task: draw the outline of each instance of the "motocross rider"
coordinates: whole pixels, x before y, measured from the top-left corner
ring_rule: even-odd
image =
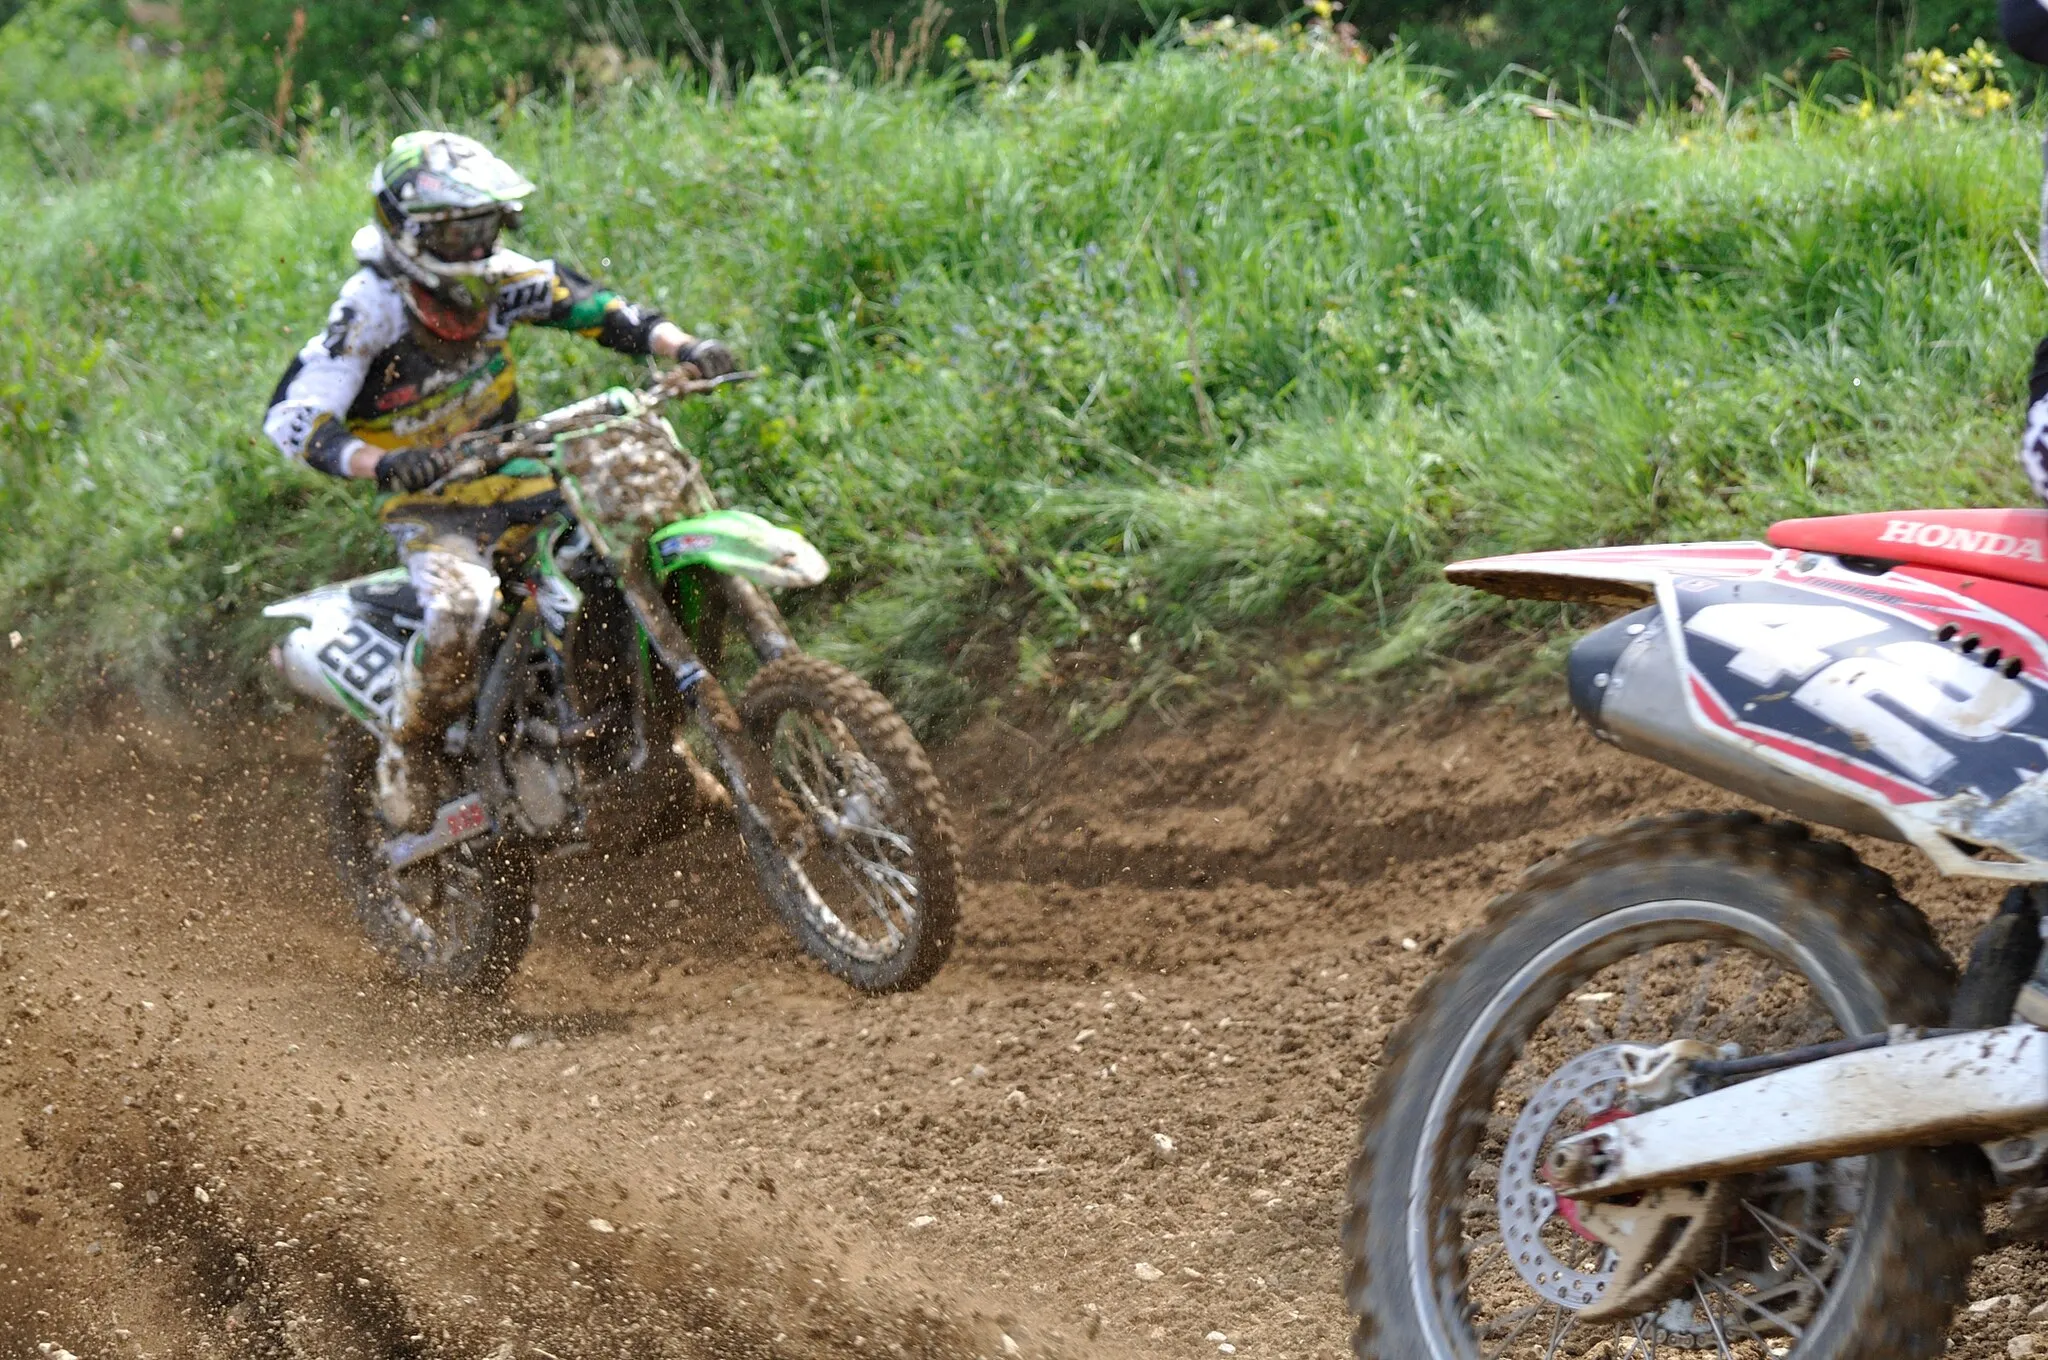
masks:
[[[2029,378],[2029,408],[2020,450],[2022,464],[2036,493],[2048,501],[2048,337],[2037,346]],[[2016,54],[2029,61],[2048,66],[2048,0],[2000,0],[2001,35]],[[2044,178],[2041,230],[2035,257],[2037,270],[2048,270],[2048,178]],[[2048,164],[2048,144],[2044,144],[2044,164]]]
[[[305,343],[278,383],[263,424],[283,453],[332,476],[370,480],[385,494],[379,517],[394,539],[420,605],[422,625],[404,659],[378,770],[380,804],[407,830],[425,830],[446,795],[441,735],[472,697],[479,639],[498,597],[497,558],[519,547],[561,502],[551,479],[537,463],[510,463],[498,472],[432,489],[460,458],[446,446],[457,435],[513,423],[519,406],[507,332],[520,323],[574,331],[620,353],[671,358],[710,377],[733,371],[733,357],[722,343],[692,336],[654,310],[639,307],[553,260],[534,260],[500,245],[500,231],[516,228],[533,185],[474,139],[443,131],[417,131],[398,137],[369,179],[374,218],[352,238],[359,270],[344,283],[322,333]]]

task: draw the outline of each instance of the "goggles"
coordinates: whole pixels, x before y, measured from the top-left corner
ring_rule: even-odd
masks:
[[[420,248],[427,254],[446,263],[474,263],[488,258],[494,250],[501,230],[505,223],[505,213],[496,210],[467,216],[424,221],[417,223],[417,238]]]

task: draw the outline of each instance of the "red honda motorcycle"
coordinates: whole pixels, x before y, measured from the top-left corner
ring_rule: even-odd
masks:
[[[1943,872],[2013,883],[1961,973],[1887,877],[1795,821],[1696,812],[1639,821],[1540,863],[1456,945],[1389,1046],[1353,1168],[1345,1245],[1358,1355],[1389,1360],[1652,1356],[1687,1351],[1758,1360],[1915,1360],[1940,1354],[1975,1256],[2006,1241],[2048,1237],[2048,961],[2041,947],[2048,860],[2048,511],[1968,510],[1856,515],[1778,523],[1768,540],[1547,552],[1455,563],[1449,580],[1505,596],[1632,607],[1574,645],[1568,667],[1571,702],[1600,738],[1811,822],[1915,845]]]

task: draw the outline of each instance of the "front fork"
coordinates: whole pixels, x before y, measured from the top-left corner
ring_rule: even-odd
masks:
[[[774,776],[768,752],[749,737],[723,688],[699,660],[684,630],[669,612],[645,562],[632,559],[621,574],[621,588],[657,656],[675,677],[677,687],[711,744],[725,774],[739,829],[765,891],[776,904],[807,903],[813,912],[827,910],[801,865],[803,817]]]
[[[786,622],[772,599],[759,586],[741,577],[727,575],[720,578],[728,602],[738,615],[753,648],[764,664],[797,649]]]
[[[603,557],[612,565],[622,594],[654,653],[670,672],[683,699],[709,739],[727,779],[744,828],[756,821],[779,842],[795,811],[784,807],[765,752],[746,739],[740,720],[724,690],[698,656],[686,632],[668,609],[636,536],[624,551],[591,513],[574,478],[564,476],[558,483],[565,502]],[[767,597],[754,593],[730,596],[741,609],[743,623],[765,660],[790,649],[786,626]],[[685,508],[717,504],[700,477],[692,476],[685,488]]]
[[[685,630],[668,609],[637,538],[622,552],[591,513],[574,479],[565,476],[559,483],[565,502],[613,569],[621,590],[652,651],[674,678],[678,690],[709,741],[727,781],[741,835],[772,898],[816,900],[816,891],[787,849],[801,844],[801,815],[776,781],[767,751],[749,738],[726,692],[698,656]],[[750,584],[727,576],[729,595],[764,662],[793,649],[786,626],[774,604]],[[692,477],[685,500],[691,505],[716,502],[700,478]]]
[[[765,752],[746,736],[741,720],[723,688],[702,663],[687,634],[668,609],[646,564],[632,559],[621,573],[620,587],[653,652],[672,675],[679,693],[711,744],[743,818],[750,814],[763,820],[773,832],[783,830],[779,791]]]

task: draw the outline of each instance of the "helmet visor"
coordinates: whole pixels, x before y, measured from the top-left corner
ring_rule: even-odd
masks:
[[[496,210],[467,216],[425,221],[418,223],[418,242],[428,255],[448,263],[471,263],[487,259],[495,249],[503,222],[503,214]]]

